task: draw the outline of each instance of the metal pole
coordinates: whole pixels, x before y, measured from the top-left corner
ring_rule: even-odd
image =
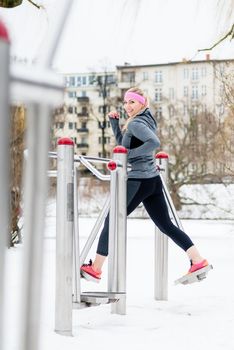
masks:
[[[24,186],[25,193],[24,208],[25,225],[24,242],[23,292],[21,297],[22,303],[21,334],[21,338],[18,343],[21,350],[34,350],[38,349],[39,334],[40,328],[40,310],[43,258],[43,237],[48,178],[47,177],[49,136],[51,111],[49,107],[35,103],[29,105],[27,111],[27,121],[28,129],[27,133],[28,153]]]
[[[81,286],[80,281],[80,256],[79,235],[79,225],[78,198],[78,187],[77,189],[78,184],[77,177],[78,172],[78,168],[74,163],[74,229],[73,238],[74,246],[73,253],[74,261],[73,266],[74,284],[73,282],[74,288],[74,294],[73,301],[77,303],[80,303]]]
[[[124,315],[126,314],[126,262],[127,258],[126,253],[126,245],[127,241],[126,232],[127,227],[126,223],[127,213],[127,193],[126,189],[127,179],[127,150],[121,146],[116,146],[113,151],[113,159],[118,161],[121,165],[117,171],[117,192],[116,215],[116,226],[117,230],[116,241],[115,253],[116,257],[116,267],[115,265],[116,273],[116,293],[122,293],[122,296],[118,302],[112,304],[111,308],[111,312],[114,313]]]
[[[4,348],[2,344],[4,331],[3,330],[4,325],[3,316],[3,308],[4,302],[3,298],[4,282],[5,251],[7,244],[7,238],[9,218],[9,166],[10,161],[9,150],[10,128],[9,91],[9,62],[10,58],[9,53],[9,39],[7,31],[2,22],[0,22],[0,94],[0,162],[1,166],[0,177],[0,225],[1,229],[0,240],[0,349]]]
[[[154,296],[155,300],[168,300],[168,237],[164,234],[155,226],[155,261],[154,292]],[[163,171],[162,176],[165,182],[167,182],[168,176],[168,161],[169,155],[163,152],[156,153],[156,158],[158,161],[161,170]]]
[[[109,224],[109,232],[108,255],[108,292],[116,292],[117,286],[116,263],[116,246],[117,224],[116,212],[117,208],[117,194],[116,190],[117,180],[117,171],[112,171],[111,173],[110,190],[110,201]]]
[[[82,251],[80,257],[80,264],[81,266],[84,262],[88,254],[97,235],[104,220],[107,215],[110,208],[110,198],[109,195],[98,218],[94,226]]]
[[[65,335],[72,335],[72,262],[73,252],[72,248],[74,216],[74,187],[73,183],[74,179],[73,173],[74,153],[74,142],[68,138],[63,138],[58,141],[57,177],[57,189],[56,224],[56,289],[55,312],[55,331],[60,334]]]

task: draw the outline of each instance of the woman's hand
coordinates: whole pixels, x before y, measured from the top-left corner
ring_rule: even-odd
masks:
[[[114,119],[119,119],[120,116],[118,112],[114,111],[108,113],[108,117]]]

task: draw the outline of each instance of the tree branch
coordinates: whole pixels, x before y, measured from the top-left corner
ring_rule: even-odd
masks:
[[[234,24],[233,24],[229,32],[217,42],[212,46],[210,48],[198,49],[198,52],[205,51],[209,51],[216,47],[217,46],[229,36],[231,36],[231,40],[230,38],[231,41],[234,37]]]
[[[31,0],[28,0],[30,3],[39,9],[43,9],[44,7],[42,5],[38,5],[38,4]]]

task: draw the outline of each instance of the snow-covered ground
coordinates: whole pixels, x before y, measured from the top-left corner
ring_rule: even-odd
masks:
[[[123,316],[110,314],[110,305],[73,311],[73,337],[65,337],[54,333],[55,277],[55,218],[48,209],[44,245],[43,293],[40,344],[40,350],[92,350],[113,350],[129,348],[136,350],[151,349],[169,350],[173,349],[184,350],[234,350],[234,285],[233,281],[234,253],[234,221],[196,220],[184,220],[183,224],[186,231],[191,237],[199,248],[202,254],[213,264],[214,268],[203,282],[185,286],[183,285],[174,286],[173,282],[187,271],[189,266],[186,254],[172,242],[169,242],[169,266],[168,301],[154,301],[153,273],[154,269],[154,228],[152,222],[148,219],[128,219],[127,298],[127,315]],[[5,328],[6,350],[18,350],[16,333],[20,323],[16,316],[15,311],[19,303],[17,296],[20,285],[20,269],[23,247],[22,245],[7,251],[7,317]],[[95,222],[95,218],[84,218],[80,220],[81,248]],[[103,281],[97,286],[90,282],[82,281],[82,291],[95,290],[102,291],[106,290],[107,278],[107,270],[105,265]],[[96,242],[89,256],[94,257]]]

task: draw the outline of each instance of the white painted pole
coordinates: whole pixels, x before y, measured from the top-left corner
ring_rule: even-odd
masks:
[[[27,143],[28,153],[24,183],[24,216],[25,220],[24,239],[24,256],[23,275],[22,306],[21,321],[20,325],[21,329],[21,338],[17,346],[22,350],[37,350],[39,345],[40,323],[40,313],[42,285],[43,253],[43,244],[45,221],[45,212],[48,183],[47,171],[48,167],[48,158],[49,138],[51,110],[49,106],[32,103],[27,108]]]
[[[168,237],[164,234],[155,226],[155,255],[154,288],[154,296],[155,300],[168,300]],[[168,159],[169,157],[167,153],[163,152],[156,153],[156,157],[159,166],[162,172],[162,176],[166,184],[168,177]]]
[[[127,251],[126,247],[127,243],[126,231],[127,229],[127,187],[127,149],[121,146],[116,146],[113,151],[113,160],[120,164],[117,171],[117,181],[116,185],[117,189],[116,194],[117,194],[116,207],[116,229],[115,252],[116,262],[114,267],[115,271],[114,275],[116,276],[115,284],[115,292],[123,294],[119,301],[111,305],[111,312],[117,314],[126,315],[126,273]]]
[[[9,62],[10,58],[9,53],[9,39],[7,31],[1,20],[0,22],[0,162],[1,166],[0,175],[0,225],[1,229],[0,238],[0,349],[3,349],[3,326],[4,328],[3,314],[4,298],[3,296],[4,286],[5,251],[7,246],[7,240],[9,217],[9,167],[10,161],[9,150],[10,128],[9,92]]]
[[[72,284],[73,268],[72,264],[73,256],[73,237],[74,215],[74,176],[73,172],[74,166],[74,142],[68,138],[63,138],[58,141],[57,160],[57,187],[56,222],[56,289],[55,312],[55,331],[60,334],[69,336],[72,335]]]
[[[116,292],[117,286],[116,263],[117,259],[116,257],[117,251],[116,253],[117,231],[117,171],[112,171],[111,173],[110,186],[110,200],[109,223],[109,230],[108,253],[108,292]]]

